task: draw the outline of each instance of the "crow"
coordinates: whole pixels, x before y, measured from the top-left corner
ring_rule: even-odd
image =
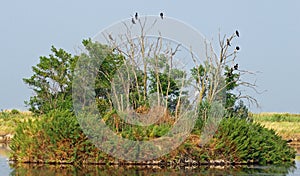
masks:
[[[239,36],[239,31],[237,29],[235,32],[237,36],[238,38]]]
[[[161,11],[160,16],[162,20],[163,18],[163,13]]]
[[[138,20],[138,13],[136,11],[135,15],[135,19]]]
[[[132,19],[132,23],[135,24],[137,23],[135,21],[133,17]]]

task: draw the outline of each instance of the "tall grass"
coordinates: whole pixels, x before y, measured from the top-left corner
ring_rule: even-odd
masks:
[[[266,122],[300,122],[300,114],[296,114],[282,113],[261,113],[257,114],[251,114],[251,118],[252,117],[254,121],[261,122],[265,121]]]
[[[23,112],[14,109],[12,110],[2,110],[0,113],[0,135],[8,134],[12,134],[15,133],[16,128],[18,125],[19,124],[28,121],[29,119],[33,120],[35,119],[31,113],[27,111]]]

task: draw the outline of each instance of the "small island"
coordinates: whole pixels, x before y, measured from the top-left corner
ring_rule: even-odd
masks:
[[[221,59],[217,58],[217,66],[207,61],[199,65],[195,64],[190,70],[191,76],[188,81],[183,81],[188,72],[171,66],[168,57],[161,55],[144,59],[148,66],[143,68],[135,66],[130,58],[120,52],[121,48],[112,48],[89,39],[82,42],[87,52],[79,56],[73,56],[62,49],[57,49],[53,46],[49,57],[42,56],[39,63],[32,67],[34,74],[29,78],[24,78],[24,82],[34,89],[35,94],[26,103],[29,107],[29,112],[24,113],[17,110],[7,111],[2,111],[0,115],[2,130],[0,136],[3,142],[8,142],[12,151],[9,159],[17,163],[35,163],[83,165],[90,164],[119,165],[144,165],[175,166],[227,165],[292,163],[295,157],[296,151],[288,144],[299,141],[299,130],[294,134],[276,131],[275,124],[268,124],[269,120],[278,123],[287,121],[300,122],[300,116],[289,114],[251,114],[244,102],[233,92],[240,84],[240,74],[237,63],[230,67],[225,61],[229,59],[225,53],[221,54]],[[90,122],[92,127],[102,123],[106,125],[116,136],[133,141],[149,141],[165,137],[172,128],[183,116],[188,119],[190,115],[194,117],[193,126],[177,126],[191,128],[188,135],[179,146],[164,155],[154,159],[139,161],[129,161],[117,158],[99,149],[89,137],[95,133],[89,133],[82,125]],[[96,72],[93,88],[92,102],[85,99],[83,90],[88,91],[83,84],[76,84],[83,87],[74,87],[74,82],[84,83],[87,79],[76,75],[77,68],[82,69],[86,63],[94,64],[95,59],[101,55],[102,59]],[[83,106],[89,113],[95,110],[100,114],[91,120],[86,113],[81,119],[73,100],[81,98],[81,102],[94,106]],[[132,125],[124,117],[134,118],[149,114],[144,122],[155,117],[160,117],[148,126]],[[195,96],[197,100],[195,106],[189,106],[192,101],[188,95],[190,90],[185,89],[192,81],[196,86]],[[147,153],[141,153],[136,146],[127,146],[128,151],[135,150],[136,155],[147,158]],[[223,40],[221,48],[228,48],[230,43]],[[150,151],[158,151],[162,147],[155,145]],[[84,74],[89,74],[93,68],[87,67]],[[151,100],[150,94],[158,95]],[[125,86],[128,90],[119,93]],[[101,139],[101,142],[106,142],[110,139]],[[230,40],[235,38],[237,34],[233,34]],[[220,83],[215,85],[216,78]],[[123,84],[116,84],[116,80]],[[126,100],[128,104],[122,102]],[[187,116],[185,112],[190,112]],[[192,111],[193,107],[197,110]]]

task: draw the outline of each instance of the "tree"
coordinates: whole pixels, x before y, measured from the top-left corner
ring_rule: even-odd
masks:
[[[77,56],[73,56],[62,49],[58,49],[53,46],[51,48],[52,55],[51,53],[48,57],[44,56],[40,56],[40,61],[37,65],[32,67],[33,75],[29,78],[24,78],[23,81],[32,88],[35,94],[31,97],[29,101],[25,101],[25,105],[29,106],[29,110],[36,114],[44,114],[54,109],[67,109],[72,110],[72,100],[71,95],[72,91],[71,87],[72,81],[72,75],[78,58]]]
[[[37,65],[32,67],[34,74],[29,78],[24,78],[23,81],[31,87],[36,95],[30,97],[30,100],[25,102],[29,107],[29,110],[37,114],[44,114],[54,109],[68,110],[72,111],[73,106],[72,97],[72,87],[73,75],[75,67],[79,58],[85,58],[85,61],[90,62],[96,57],[104,59],[97,70],[97,77],[95,81],[95,90],[97,99],[102,98],[105,100],[105,104],[112,106],[110,99],[111,86],[111,82],[116,71],[122,64],[124,60],[123,56],[119,54],[114,54],[111,48],[96,42],[92,42],[91,39],[83,40],[82,44],[87,52],[83,53],[79,56],[73,56],[62,49],[56,49],[53,45],[51,49],[52,53],[49,57],[43,56],[40,57],[40,61]]]
[[[232,117],[234,116],[244,118],[248,117],[248,109],[242,100],[248,100],[249,102],[257,104],[256,99],[248,95],[244,95],[236,89],[241,86],[242,86],[256,90],[256,85],[248,82],[241,79],[241,74],[247,74],[252,73],[247,71],[239,69],[236,60],[237,54],[241,47],[237,46],[232,50],[231,45],[232,40],[239,36],[237,31],[227,38],[225,34],[222,39],[219,34],[219,39],[220,53],[218,58],[216,54],[214,57],[209,57],[201,64],[197,65],[191,69],[192,74],[197,86],[196,85],[197,89],[199,98],[199,115],[200,121],[206,121],[208,112],[210,111],[211,105],[214,101],[218,101],[224,105],[225,111],[224,116],[228,117]],[[204,123],[200,122],[200,129],[203,124]]]

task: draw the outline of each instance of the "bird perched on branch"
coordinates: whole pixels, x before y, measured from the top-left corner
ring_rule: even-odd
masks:
[[[138,13],[136,11],[135,15],[135,19],[138,20]]]
[[[134,19],[133,17],[132,20],[131,20],[133,24],[137,24],[136,23]]]
[[[230,41],[231,40],[227,39],[227,45],[230,46],[231,46]]]
[[[240,48],[239,46],[236,46],[236,49],[237,51],[241,49]]]
[[[235,64],[234,67],[235,70],[238,70],[238,64]]]
[[[235,32],[238,38],[240,36],[239,33],[239,31],[237,29]]]
[[[108,35],[108,36],[110,40],[113,40],[113,38],[111,34]]]
[[[161,19],[163,19],[164,16],[162,12],[160,14]]]

